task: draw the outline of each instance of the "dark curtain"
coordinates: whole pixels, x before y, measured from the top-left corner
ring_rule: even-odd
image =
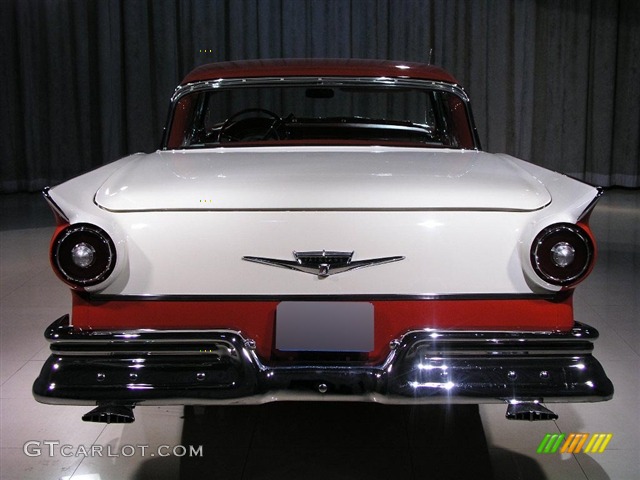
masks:
[[[132,152],[157,149],[170,97],[179,80],[193,67],[207,62],[254,58],[299,57],[356,57],[428,62],[432,50],[434,62],[451,71],[468,90],[485,151],[505,152],[599,185],[640,186],[640,3],[635,0],[424,0],[0,0],[0,27],[2,60],[0,92],[0,192],[31,191],[53,184]]]

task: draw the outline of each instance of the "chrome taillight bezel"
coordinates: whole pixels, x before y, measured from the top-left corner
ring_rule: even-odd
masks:
[[[557,223],[544,228],[535,238],[532,243],[530,253],[531,264],[536,274],[544,281],[555,286],[568,287],[575,285],[584,279],[591,271],[595,258],[595,244],[589,232],[579,224],[563,223]],[[565,266],[560,265],[553,260],[552,250],[559,244],[569,244],[574,251],[574,259],[569,265]]]
[[[89,287],[103,282],[111,275],[115,267],[117,258],[115,244],[109,235],[102,228],[86,223],[79,223],[67,226],[59,232],[52,242],[51,255],[51,262],[60,277],[71,286],[75,288]],[[84,267],[75,264],[71,257],[73,248],[80,244],[90,245],[94,252],[95,258],[91,265]]]

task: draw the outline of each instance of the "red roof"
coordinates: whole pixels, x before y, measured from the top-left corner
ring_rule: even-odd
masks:
[[[438,67],[424,64],[398,61],[351,59],[266,59],[260,60],[230,61],[201,65],[189,73],[182,81],[182,85],[193,82],[226,78],[277,77],[314,76],[361,77],[378,77],[407,78],[440,81],[457,84],[456,79],[446,71]]]

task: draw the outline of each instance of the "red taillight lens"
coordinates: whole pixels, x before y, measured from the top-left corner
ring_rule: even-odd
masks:
[[[59,232],[52,244],[51,256],[52,264],[62,278],[73,287],[82,287],[94,285],[103,282],[112,272],[116,263],[116,250],[113,242],[105,231],[94,225],[83,223],[68,226]]]
[[[568,286],[575,285],[587,276],[591,269],[595,256],[595,247],[590,235],[585,229],[578,225],[567,223],[558,223],[550,226],[541,231],[533,241],[531,249],[531,263],[537,275],[550,284],[561,286]]]

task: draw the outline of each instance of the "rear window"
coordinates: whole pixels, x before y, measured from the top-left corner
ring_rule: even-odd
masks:
[[[373,85],[284,85],[216,88],[191,93],[181,97],[175,105],[167,148],[202,148],[254,144],[258,145],[301,144],[384,144],[455,148],[474,148],[465,102],[454,93],[440,89]]]

